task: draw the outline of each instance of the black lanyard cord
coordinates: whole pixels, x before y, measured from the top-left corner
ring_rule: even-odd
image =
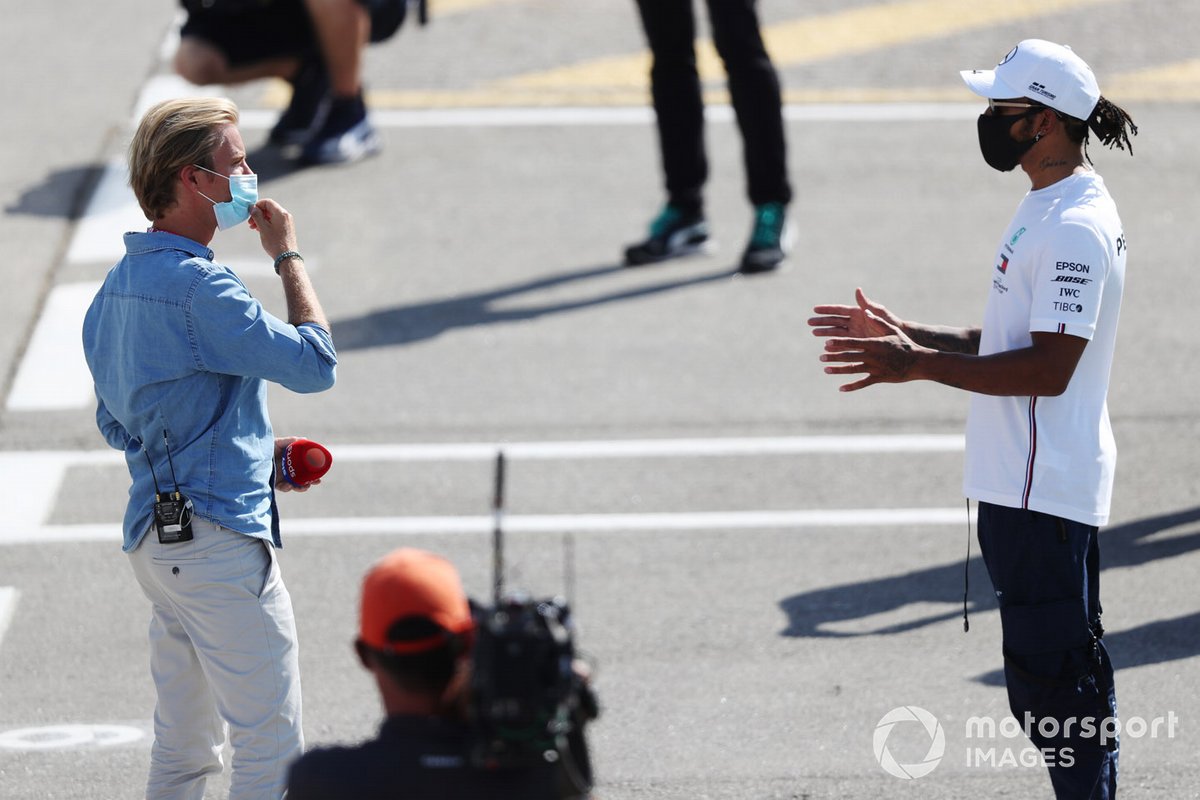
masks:
[[[964,566],[964,585],[963,608],[963,627],[964,633],[969,631],[968,603],[969,583],[969,572],[971,541],[970,498],[966,498],[967,520],[967,549],[966,560]]]

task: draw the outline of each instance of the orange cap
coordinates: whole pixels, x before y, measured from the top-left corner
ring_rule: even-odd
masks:
[[[457,570],[448,560],[429,552],[411,548],[399,548],[372,565],[363,582],[360,615],[360,637],[368,646],[381,651],[404,654],[426,651],[447,643],[449,634],[465,634],[473,629],[473,619]],[[442,631],[430,630],[427,622],[435,623]]]

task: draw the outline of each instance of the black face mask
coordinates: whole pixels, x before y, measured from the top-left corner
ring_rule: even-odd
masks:
[[[1037,138],[1022,142],[1012,139],[1011,131],[1016,122],[1026,118],[1029,114],[992,116],[981,114],[977,123],[980,148],[984,159],[989,166],[1003,172],[1011,171],[1017,166],[1020,160],[1037,142]]]

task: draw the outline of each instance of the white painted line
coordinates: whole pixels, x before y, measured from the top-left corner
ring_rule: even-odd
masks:
[[[68,467],[93,465],[104,466],[115,466],[125,464],[122,452],[109,448],[88,450],[36,450],[20,451],[16,450],[0,452],[0,470],[7,480],[20,477],[18,472],[8,473],[3,470],[27,470],[28,465],[45,461],[56,464],[63,469]],[[5,483],[0,481],[0,492],[4,489]]]
[[[0,527],[0,546],[30,544],[39,545],[61,543],[81,543],[102,541],[120,544],[123,539],[122,523],[55,526],[34,526],[19,528],[8,526]]]
[[[554,441],[532,442],[485,442],[382,444],[343,444],[324,442],[338,462],[406,462],[491,460],[502,449],[507,458],[528,460],[783,455],[830,453],[858,454],[882,453],[959,452],[965,449],[965,437],[957,434],[901,434],[897,435],[830,435],[820,436]],[[45,450],[0,452],[0,466],[6,466],[5,457],[12,460],[11,467],[15,469],[36,459],[62,463],[63,467],[79,465],[124,465],[123,453],[106,448],[90,450]]]
[[[908,435],[808,436],[784,437],[484,443],[329,445],[335,462],[408,463],[414,462],[491,461],[501,448],[510,460],[546,460],[634,458],[690,458],[775,455],[962,452],[965,438],[959,435]],[[123,455],[113,449],[77,451],[13,451],[0,454],[0,473],[7,477],[0,485],[0,507],[7,511],[0,519],[0,545],[11,544],[120,540],[121,532],[118,524],[58,526],[45,525],[67,469],[76,465],[124,466]],[[963,517],[958,509],[886,509],[882,510],[818,510],[763,512],[758,511],[605,515],[545,515],[509,517],[508,526],[515,530],[657,530],[907,524],[948,524]],[[489,530],[491,516],[482,517],[406,517],[311,519],[287,520],[288,535],[329,535],[339,533],[456,533]]]
[[[13,616],[19,596],[19,592],[14,587],[0,587],[0,645],[2,645],[4,637]]]
[[[977,119],[980,112],[979,104],[974,102],[962,103],[872,103],[802,104],[786,105],[783,110],[785,119],[792,121],[823,122],[888,122],[911,121],[956,121]],[[724,106],[727,121],[734,121],[732,107]]]
[[[371,122],[379,128],[514,127],[560,126],[606,126],[649,125],[654,122],[654,111],[648,106],[616,107],[521,107],[418,109],[371,109]],[[979,111],[978,103],[848,103],[844,104],[793,104],[784,107],[784,118],[790,121],[819,122],[957,121],[977,118]],[[279,111],[259,109],[241,110],[239,127],[246,130],[265,130],[273,126],[278,117]],[[735,120],[732,108],[727,105],[710,105],[705,108],[706,121],[726,123]]]
[[[211,97],[224,95],[226,89],[220,85],[206,86],[198,86],[187,81],[173,73],[163,73],[151,77],[142,88],[134,107],[130,129],[130,136],[136,128],[145,112],[154,105],[165,100],[187,97],[195,97],[206,96]],[[164,45],[171,41],[169,38]],[[179,41],[177,36],[174,41]]]
[[[965,508],[909,508],[905,509],[847,509],[763,511],[671,512],[635,514],[581,514],[505,515],[503,525],[505,532],[530,533],[580,532],[740,530],[770,528],[794,528],[962,524],[965,520]],[[489,533],[493,530],[494,516],[487,515],[454,517],[405,517],[297,519],[283,522],[284,536],[390,534],[432,534]]]
[[[508,458],[534,460],[672,457],[794,455],[824,453],[869,453],[958,452],[965,449],[965,437],[961,435],[928,434],[924,435],[901,435],[815,436],[735,438],[483,443],[328,445],[335,461],[368,462],[450,461],[492,459],[501,448]]]
[[[145,230],[149,225],[128,185],[128,170],[123,158],[115,158],[107,164],[82,216],[75,228],[66,257],[67,263],[99,263],[110,266],[125,254],[122,234],[128,231]]]
[[[36,452],[10,452],[0,453],[0,507],[5,510],[0,519],[0,530],[40,527],[45,520],[60,489],[66,471],[71,462],[54,453]]]
[[[941,525],[964,524],[965,508],[904,508],[900,509],[856,509],[608,514],[505,515],[504,530],[512,533],[603,532],[643,531],[647,532],[725,530]],[[394,534],[429,535],[486,534],[492,530],[494,519],[492,515],[474,516],[353,517],[349,518],[290,518],[282,521],[283,538],[317,536],[348,536]],[[0,529],[0,545],[97,542],[121,542],[122,533],[120,524],[103,525],[64,525],[8,530]]]
[[[55,725],[0,731],[0,749],[23,751],[36,751],[77,749],[87,747],[114,747],[140,742],[146,738],[146,732],[138,728],[124,725],[100,724],[61,724]]]
[[[9,411],[68,409],[85,407],[94,400],[93,383],[84,358],[81,336],[83,317],[100,284],[85,282],[59,285],[51,291],[20,365],[6,405]]]

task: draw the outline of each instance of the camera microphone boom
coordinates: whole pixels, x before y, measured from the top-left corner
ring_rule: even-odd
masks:
[[[496,607],[500,606],[503,596],[503,529],[502,531],[505,479],[505,458],[503,450],[498,450],[494,478],[493,509],[493,602]]]
[[[557,767],[565,798],[586,797],[592,784],[592,772],[583,730],[585,724],[599,714],[595,694],[577,671],[573,620],[566,600],[560,597],[538,600],[524,593],[504,593],[503,523],[505,476],[505,456],[501,450],[496,459],[493,501],[493,606],[475,609],[476,637],[473,649],[470,714],[475,733],[472,757],[477,765],[488,768],[550,764]]]

